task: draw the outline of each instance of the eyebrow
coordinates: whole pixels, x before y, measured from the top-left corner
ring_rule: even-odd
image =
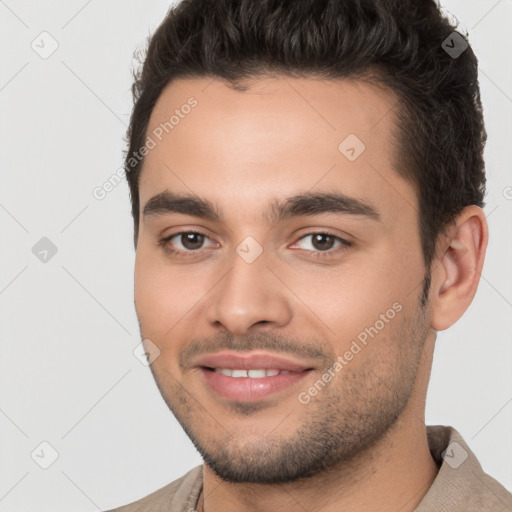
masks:
[[[326,213],[360,216],[374,221],[381,222],[381,217],[376,208],[366,201],[345,195],[341,193],[314,193],[308,192],[290,197],[283,200],[275,200],[271,202],[269,210],[264,216],[264,220],[270,224],[277,223],[296,216],[311,216]],[[167,190],[154,196],[147,201],[143,210],[143,218],[166,215],[175,213],[189,215],[224,223],[224,218],[221,212],[209,201],[194,195],[175,194]]]

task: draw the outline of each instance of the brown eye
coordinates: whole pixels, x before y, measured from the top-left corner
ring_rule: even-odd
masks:
[[[159,244],[164,248],[166,252],[173,254],[188,255],[195,255],[200,252],[200,250],[205,248],[204,244],[206,240],[210,241],[209,237],[205,234],[193,231],[188,231],[186,232],[179,232],[166,237],[160,240]]]
[[[312,245],[317,249],[322,251],[332,249],[335,241],[335,237],[327,234],[320,233],[312,235]]]
[[[204,242],[205,236],[199,233],[191,232],[179,234],[180,241],[185,249],[190,250],[195,250],[200,249]]]
[[[317,258],[324,258],[337,256],[337,255],[351,247],[352,243],[328,232],[312,232],[302,237],[295,243],[293,248],[297,247],[304,250],[306,255]]]

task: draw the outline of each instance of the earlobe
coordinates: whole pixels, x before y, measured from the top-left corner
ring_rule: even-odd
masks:
[[[484,261],[488,238],[488,228],[483,209],[473,205],[464,209],[458,217],[455,225],[450,227],[442,240],[433,274],[431,296],[432,312],[431,327],[438,331],[446,329],[455,323],[463,314],[472,302],[477,289]]]

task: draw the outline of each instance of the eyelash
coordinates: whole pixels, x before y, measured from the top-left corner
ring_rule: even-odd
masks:
[[[309,257],[316,258],[327,258],[336,255],[338,252],[347,250],[348,248],[352,246],[352,243],[329,232],[320,230],[321,231],[314,231],[301,236],[294,244],[306,237],[316,235],[323,235],[331,237],[336,241],[340,241],[342,245],[337,248],[324,251],[315,251],[305,250]],[[181,232],[175,233],[159,240],[158,245],[164,249],[166,253],[180,257],[193,257],[198,255],[203,250],[194,250],[182,251],[173,249],[168,246],[170,240],[181,235],[188,234],[195,234],[209,238],[207,235],[198,231],[183,231]]]

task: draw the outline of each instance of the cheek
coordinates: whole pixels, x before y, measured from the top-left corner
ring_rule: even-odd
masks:
[[[178,305],[176,289],[178,285],[171,280],[168,272],[163,272],[145,252],[143,248],[139,247],[136,254],[134,280],[134,295],[136,311],[143,330],[143,336],[150,337],[160,338],[172,325],[172,313]]]
[[[151,367],[154,376],[162,390],[173,389],[174,381],[169,374],[176,376],[178,371],[176,367],[176,351],[179,345],[175,342],[182,325],[178,320],[177,315],[183,316],[186,312],[181,312],[183,306],[180,300],[180,295],[177,291],[178,285],[170,280],[169,276],[157,269],[152,262],[147,264],[144,258],[137,255],[135,267],[134,288],[135,307],[140,327],[142,338],[151,340],[159,349],[159,357],[155,359]]]
[[[359,260],[351,262],[336,269],[332,267],[321,271],[312,270],[294,273],[291,287],[301,301],[323,320],[339,335],[346,336],[348,328],[364,327],[368,323],[374,323],[378,317],[403,297],[403,286],[398,272],[378,262],[372,261],[368,258],[367,262]]]
[[[153,339],[163,349],[173,343],[185,333],[189,334],[192,328],[197,325],[197,316],[203,307],[205,295],[212,286],[210,273],[193,271],[185,265],[170,266],[162,258],[141,247],[136,254],[134,280],[134,294],[136,310],[143,336]]]
[[[361,352],[357,357],[348,354],[348,358],[352,358],[362,362],[368,352],[396,351],[395,339],[401,328],[407,305],[417,299],[411,292],[418,280],[413,268],[402,267],[394,256],[382,250],[377,254],[355,259],[336,269],[301,272],[297,271],[290,275],[290,287],[300,299],[301,305],[307,317],[311,318],[311,312],[322,321],[320,326],[336,354],[343,356],[346,351]],[[353,344],[354,340],[361,347],[361,351]]]

